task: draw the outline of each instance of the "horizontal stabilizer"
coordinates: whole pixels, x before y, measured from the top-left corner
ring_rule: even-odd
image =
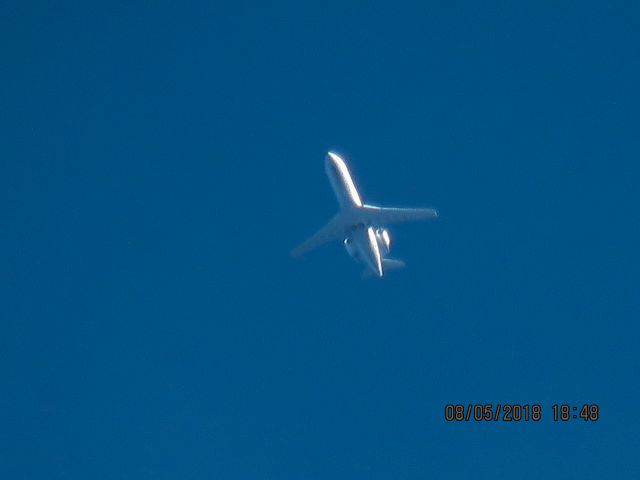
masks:
[[[382,260],[382,266],[383,274],[388,271],[401,269],[406,266],[404,261],[396,259],[386,258]],[[363,278],[373,276],[373,273],[371,269],[367,268],[362,274]]]
[[[402,260],[387,258],[382,260],[382,264],[383,268],[385,271],[390,270],[397,270],[405,267],[405,262],[402,261]]]

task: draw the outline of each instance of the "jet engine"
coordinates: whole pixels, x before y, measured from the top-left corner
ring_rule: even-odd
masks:
[[[343,243],[349,255],[355,259],[358,259],[359,256],[357,251],[353,244],[352,238],[348,237],[344,239]]]
[[[391,241],[390,236],[387,230],[383,228],[377,228],[375,231],[375,235],[377,240],[380,251],[385,255],[390,252],[390,247]]]

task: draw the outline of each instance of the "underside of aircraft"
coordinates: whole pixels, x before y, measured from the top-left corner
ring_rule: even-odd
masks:
[[[365,274],[382,277],[386,271],[402,268],[405,262],[387,257],[390,251],[391,241],[388,230],[381,226],[385,224],[436,218],[438,213],[432,208],[389,208],[363,204],[344,160],[334,152],[328,152],[325,162],[325,169],[341,209],[328,223],[312,236],[293,250],[292,255],[297,257],[330,241],[341,240],[348,253],[357,261],[364,263],[366,267]]]

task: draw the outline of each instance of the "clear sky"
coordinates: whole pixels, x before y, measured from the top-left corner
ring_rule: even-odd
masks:
[[[0,479],[295,479],[640,478],[639,399],[639,209],[640,7],[633,1],[197,2],[9,2],[0,8]],[[392,227],[394,256],[407,260],[407,268],[380,281],[360,279],[360,270],[337,243],[299,260],[290,259],[289,250],[322,225],[337,209],[321,162],[330,148],[348,158],[364,201],[402,206],[436,206],[440,220]],[[539,423],[446,423],[446,403],[540,403],[544,417]],[[550,412],[553,403],[600,405],[600,421],[555,423]]]

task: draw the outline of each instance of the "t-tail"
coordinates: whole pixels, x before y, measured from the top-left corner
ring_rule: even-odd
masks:
[[[401,269],[405,267],[405,263],[401,260],[389,258],[384,258],[386,259],[382,259],[382,270],[383,276],[389,271],[397,270]],[[366,268],[362,273],[362,277],[365,278],[374,277],[374,272],[370,268]]]

